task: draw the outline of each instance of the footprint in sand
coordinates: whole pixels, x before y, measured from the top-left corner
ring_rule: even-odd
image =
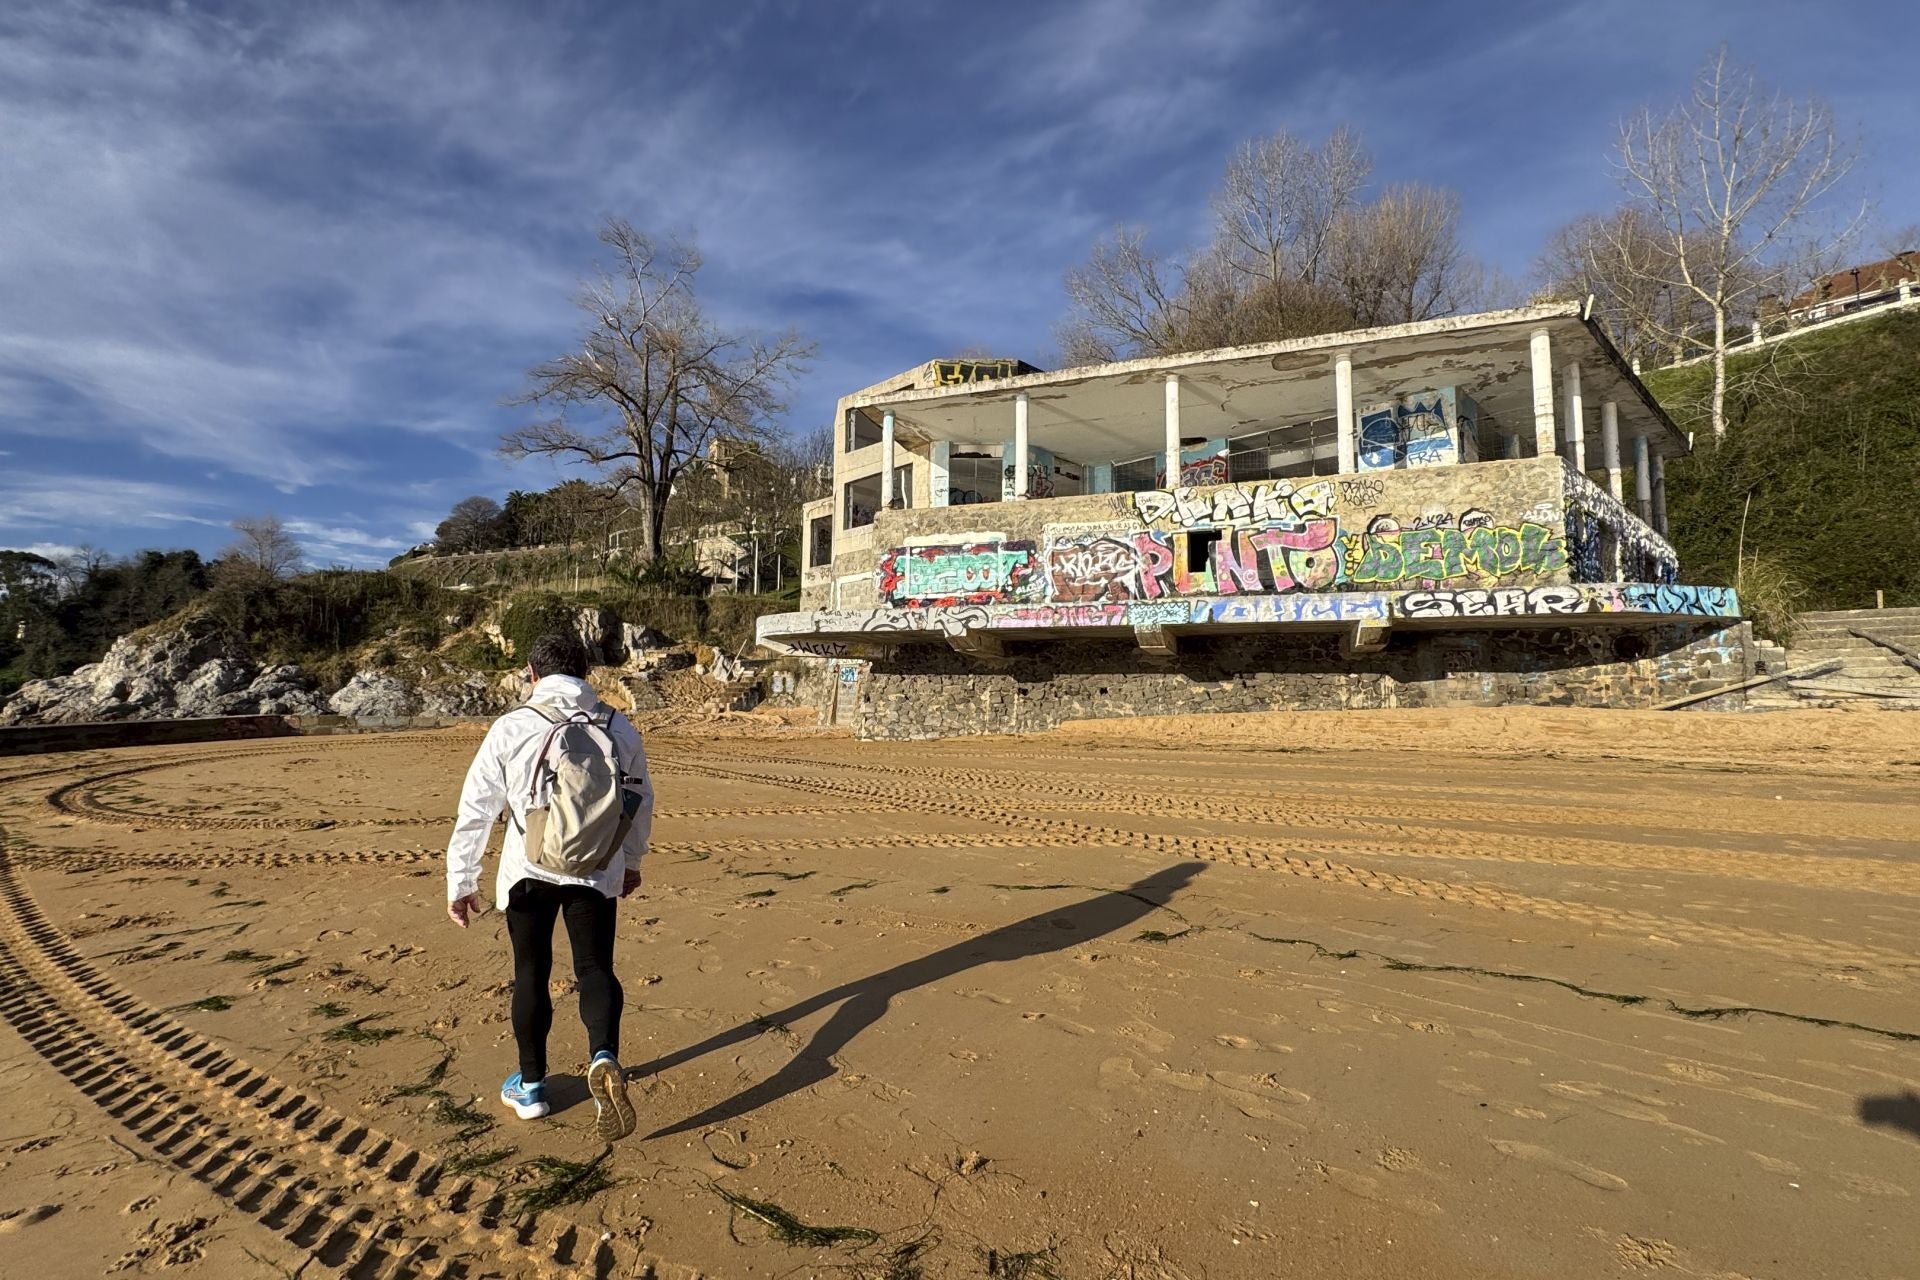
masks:
[[[730,1130],[710,1130],[702,1135],[702,1141],[712,1159],[724,1168],[737,1171],[747,1169],[758,1164],[759,1154],[744,1150],[741,1137]]]
[[[1524,1142],[1489,1138],[1489,1143],[1495,1150],[1508,1157],[1531,1162],[1567,1175],[1596,1188],[1609,1191],[1622,1191],[1629,1189],[1629,1184],[1618,1176],[1582,1163],[1547,1148]]]
[[[1391,1189],[1383,1178],[1322,1163],[1316,1163],[1316,1170],[1331,1184],[1361,1199],[1391,1207],[1400,1208],[1426,1216],[1436,1216],[1442,1213],[1440,1205],[1420,1197],[1403,1195]]]
[[[1292,1105],[1299,1105],[1313,1101],[1310,1094],[1282,1083],[1274,1073],[1270,1072],[1255,1075],[1221,1071],[1208,1073],[1208,1078],[1224,1088]]]
[[[1072,1036],[1085,1036],[1095,1034],[1097,1029],[1089,1025],[1044,1012],[1030,1011],[1022,1015],[1024,1020],[1036,1022]]]
[[[60,1212],[62,1206],[58,1204],[40,1204],[29,1208],[0,1212],[0,1234],[11,1233],[45,1220]]]
[[[1884,1198],[1907,1198],[1910,1194],[1905,1188],[1893,1183],[1863,1175],[1843,1172],[1834,1175],[1836,1180],[1851,1191],[1861,1194]]]
[[[1103,1061],[1099,1069],[1099,1080],[1103,1088],[1125,1087],[1135,1089],[1148,1084],[1170,1087],[1188,1093],[1216,1096],[1248,1118],[1272,1121],[1304,1130],[1302,1123],[1278,1109],[1277,1105],[1295,1105],[1312,1100],[1306,1093],[1280,1084],[1271,1075],[1253,1076],[1222,1072],[1202,1074],[1174,1070],[1164,1065],[1150,1066],[1143,1076],[1130,1057],[1116,1056]]]
[[[1134,1021],[1117,1026],[1116,1031],[1125,1038],[1132,1040],[1155,1053],[1163,1052],[1173,1044],[1175,1038],[1170,1034],[1150,1024],[1138,1021]]]
[[[1676,1061],[1670,1061],[1663,1064],[1666,1070],[1678,1078],[1703,1083],[1723,1083],[1729,1080],[1728,1076],[1720,1072],[1692,1063]]]
[[[1723,1139],[1674,1121],[1662,1108],[1669,1105],[1664,1101],[1637,1094],[1626,1094],[1603,1085],[1581,1082],[1555,1082],[1541,1086],[1548,1092],[1556,1096],[1584,1103],[1604,1113],[1621,1118],[1657,1125],[1702,1142],[1721,1144]]]
[[[1288,1044],[1258,1040],[1241,1035],[1226,1033],[1214,1036],[1215,1043],[1234,1050],[1257,1050],[1274,1053],[1291,1053],[1295,1050]]]
[[[1614,1243],[1615,1253],[1622,1263],[1631,1269],[1651,1270],[1679,1266],[1679,1252],[1671,1243],[1658,1239],[1646,1239],[1623,1233]]]

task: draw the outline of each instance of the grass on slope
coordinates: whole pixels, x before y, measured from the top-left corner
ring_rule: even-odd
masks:
[[[1745,538],[1749,586],[1757,575],[1792,578],[1802,609],[1871,608],[1880,589],[1888,607],[1920,605],[1920,326],[1920,311],[1910,310],[1840,326],[1730,360],[1727,438],[1716,444],[1705,412],[1712,373],[1707,363],[1653,372],[1644,379],[1682,428],[1695,432],[1695,453],[1667,467],[1669,522],[1687,582],[1735,583],[1743,506],[1751,495]],[[1776,365],[1772,378],[1757,376],[1770,358]]]

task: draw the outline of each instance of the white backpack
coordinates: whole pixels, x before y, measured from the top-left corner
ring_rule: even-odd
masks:
[[[568,713],[528,702],[524,707],[541,715],[551,725],[536,754],[526,796],[524,855],[529,864],[556,874],[585,879],[606,868],[632,826],[623,795],[622,769],[611,733],[612,709],[600,720],[583,711]]]

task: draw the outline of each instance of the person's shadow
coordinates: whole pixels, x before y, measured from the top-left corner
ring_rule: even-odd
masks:
[[[1920,1095],[1910,1090],[1898,1094],[1861,1096],[1857,1104],[1857,1112],[1862,1122],[1871,1126],[1880,1126],[1903,1130],[1916,1137],[1920,1137]]]
[[[1163,870],[1124,888],[1017,921],[874,975],[835,987],[774,1013],[764,1015],[628,1072],[629,1079],[658,1074],[710,1053],[756,1038],[775,1026],[783,1026],[840,1001],[846,1001],[783,1068],[768,1079],[671,1126],[646,1135],[655,1138],[705,1128],[740,1116],[837,1074],[831,1057],[886,1013],[894,996],[982,965],[1046,954],[1127,927],[1167,904],[1206,864],[1190,861]]]

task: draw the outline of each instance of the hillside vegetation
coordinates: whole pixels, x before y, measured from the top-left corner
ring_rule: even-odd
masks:
[[[1739,584],[1742,516],[1745,510],[1746,593],[1750,604],[1786,585],[1800,609],[1871,608],[1880,589],[1888,607],[1920,605],[1920,310],[1905,310],[1836,327],[1732,358],[1727,437],[1716,444],[1704,413],[1711,372],[1705,363],[1653,372],[1644,379],[1682,428],[1695,432],[1695,453],[1667,467],[1669,523],[1687,582]]]

